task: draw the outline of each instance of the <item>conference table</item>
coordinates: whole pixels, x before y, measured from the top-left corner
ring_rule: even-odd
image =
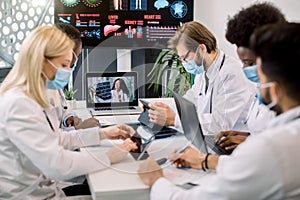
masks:
[[[150,188],[141,181],[137,173],[139,166],[142,161],[136,161],[129,153],[126,158],[119,163],[112,165],[106,169],[92,173],[86,175],[87,179],[92,195],[92,199],[112,199],[116,200],[120,199],[143,200],[150,199]],[[165,177],[175,184],[183,186],[187,183],[202,184],[209,180],[214,174],[214,172],[205,173],[199,170],[190,169],[186,170],[179,169],[172,165],[167,164],[162,166]],[[165,158],[176,149],[180,148],[187,144],[187,141],[183,134],[177,134],[177,135],[161,139],[156,139],[152,142],[146,152],[152,157],[157,160],[161,158]],[[108,124],[120,124],[133,122],[137,122],[139,115],[113,115],[109,116],[95,116],[101,123]],[[122,142],[118,140],[114,141],[110,140],[102,140],[100,146],[81,148],[81,151],[87,151],[93,154],[96,154],[107,150],[111,148],[116,144]],[[85,105],[85,101],[77,101],[77,105],[74,110],[78,116],[84,119],[91,117],[89,112]],[[144,99],[150,102],[161,101],[168,104],[174,108],[174,102],[173,98],[162,98],[156,99]]]

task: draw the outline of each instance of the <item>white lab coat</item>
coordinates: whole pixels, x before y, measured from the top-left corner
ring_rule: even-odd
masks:
[[[162,199],[166,200],[170,199],[209,200],[242,200],[283,199],[297,200],[300,199],[300,175],[299,171],[300,163],[300,155],[299,157],[300,148],[299,144],[300,138],[300,105],[278,116],[270,122],[266,131],[256,136],[251,136],[243,143],[238,146],[234,151],[231,156],[220,156],[219,162],[216,171],[216,175],[207,184],[198,186],[190,190],[184,190],[172,184],[165,178],[159,178],[151,188],[151,200]]]
[[[119,99],[118,95],[120,95],[120,100],[121,100],[120,102],[129,102],[128,95],[123,92],[123,90],[121,90],[120,89],[119,94],[118,94],[117,90],[111,90],[112,97],[111,101],[114,102],[119,102]]]
[[[76,116],[76,115],[67,103],[66,99],[65,98],[64,93],[62,89],[58,89],[60,90],[48,90],[47,94],[48,94],[49,101],[52,106],[56,108],[56,111],[57,117],[60,123],[59,126],[65,130],[66,131],[75,130],[75,128],[73,127],[67,127],[64,122],[66,122],[67,119],[72,116]]]
[[[267,108],[265,105],[259,104],[258,98],[254,97],[248,114],[246,120],[246,122],[248,126],[250,134],[253,135],[258,134],[264,131],[268,125],[269,122],[274,118],[275,118],[276,113]]]
[[[68,150],[78,148],[83,146],[99,144],[100,139],[98,134],[95,134],[98,128],[91,128],[82,135],[79,130],[76,134],[60,134],[58,129],[55,128],[59,126],[57,119],[53,119],[50,114],[45,115],[42,108],[32,99],[27,96],[20,90],[10,90],[0,97],[0,159],[1,163],[0,174],[0,199],[60,199],[64,194],[57,186],[55,180],[66,180],[95,171],[107,168],[110,164],[109,158],[104,154],[92,154],[92,152],[80,152]],[[49,119],[50,123],[46,120],[46,115]],[[54,127],[53,131],[50,124]]]
[[[251,103],[252,97],[254,94],[254,89],[248,87],[255,87],[250,85],[242,70],[241,64],[235,59],[227,55],[225,57],[223,65],[221,66],[222,61],[225,53],[220,50],[215,60],[209,68],[207,72],[198,75],[196,75],[194,84],[190,90],[184,95],[184,97],[194,103],[196,107],[200,123],[201,123],[204,134],[217,134],[221,131],[230,130],[248,131],[247,125],[245,122]],[[209,79],[209,84],[206,94],[205,91],[206,84],[205,81],[205,73],[206,73]],[[175,126],[179,128],[180,122],[178,116],[175,117]]]

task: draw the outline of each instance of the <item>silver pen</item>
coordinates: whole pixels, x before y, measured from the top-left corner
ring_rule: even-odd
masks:
[[[92,118],[94,118],[94,114],[93,116],[92,110],[89,110],[90,113]]]

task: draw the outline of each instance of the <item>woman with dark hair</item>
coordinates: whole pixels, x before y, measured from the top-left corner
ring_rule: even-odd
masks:
[[[119,78],[118,78],[114,81],[113,86],[111,91],[112,97],[112,102],[128,102],[129,100],[129,91],[126,85],[124,80]]]

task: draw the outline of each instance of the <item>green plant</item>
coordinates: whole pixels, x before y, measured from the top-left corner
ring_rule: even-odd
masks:
[[[159,54],[154,64],[153,68],[148,75],[150,78],[151,83],[148,87],[154,87],[154,91],[158,91],[159,85],[162,85],[164,89],[162,95],[164,97],[173,97],[173,91],[181,95],[182,95],[190,88],[193,83],[194,79],[194,75],[192,75],[186,71],[182,64],[181,60],[179,59],[178,55],[169,49],[163,49]]]
[[[74,98],[74,94],[76,93],[77,89],[76,90],[70,89],[64,89],[64,93],[66,100],[73,100]]]

